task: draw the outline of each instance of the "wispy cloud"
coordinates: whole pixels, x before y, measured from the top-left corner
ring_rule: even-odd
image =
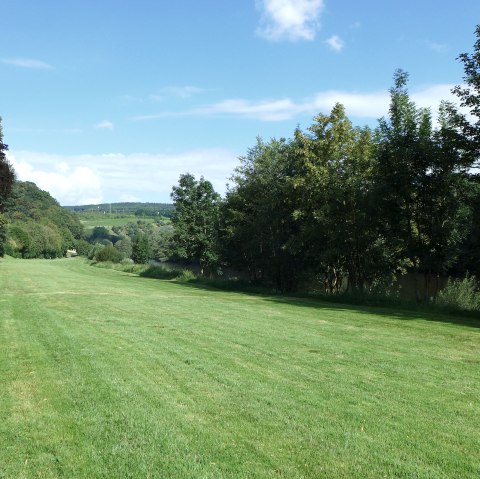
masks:
[[[352,92],[340,90],[327,90],[303,99],[295,100],[289,97],[256,101],[244,99],[229,99],[201,107],[183,111],[172,112],[166,111],[151,115],[136,116],[133,120],[142,121],[174,117],[197,116],[219,116],[250,119],[262,121],[279,121],[290,120],[300,115],[314,115],[319,112],[329,112],[335,103],[339,102],[345,105],[346,111],[349,116],[367,119],[376,119],[388,113],[390,99],[389,94],[386,90],[370,92]],[[451,93],[452,84],[440,84],[427,87],[411,92],[411,98],[421,107],[431,107],[434,111],[438,106],[441,100],[454,100]]]
[[[12,65],[18,67],[32,69],[51,69],[54,67],[49,64],[43,61],[34,59],[20,58],[2,58],[0,60],[2,63]]]
[[[189,85],[185,85],[183,86],[172,86],[160,88],[152,94],[146,96],[132,95],[124,95],[120,96],[120,100],[125,104],[142,104],[151,102],[168,101],[166,100],[177,99],[186,100],[204,92],[205,92],[205,89],[200,87]]]
[[[175,86],[173,87],[167,87],[160,89],[158,93],[150,96],[150,100],[156,100],[154,101],[163,100],[167,98],[174,97],[183,99],[187,99],[204,91],[205,89],[194,86]]]
[[[260,25],[257,32],[260,36],[270,41],[280,41],[313,40],[319,28],[319,23],[320,15],[324,7],[324,0],[256,0],[256,4],[261,13]]]
[[[334,35],[332,36],[326,40],[326,42],[332,50],[336,52],[340,52],[344,47],[345,43],[338,35]]]
[[[445,53],[449,51],[448,45],[430,41],[426,41],[426,44],[429,49],[435,52],[440,53]]]
[[[255,102],[242,99],[229,99],[199,110],[199,113],[203,112],[210,115],[229,115],[238,116],[251,119],[258,119],[264,121],[277,121],[289,119],[294,115],[298,107],[292,100],[287,98],[276,100]]]
[[[113,131],[114,129],[114,125],[111,121],[105,120],[104,120],[99,123],[95,125],[95,128],[101,130],[108,130]]]
[[[150,154],[136,153],[126,155],[118,153],[87,155],[58,155],[27,151],[13,151],[9,153],[9,159],[12,163],[19,179],[23,181],[33,181],[41,188],[51,193],[62,205],[93,204],[105,201],[122,201],[126,198],[135,198],[142,201],[165,202],[170,200],[170,194],[173,185],[177,184],[180,174],[190,172],[198,177],[203,174],[212,183],[217,191],[223,194],[226,189],[226,183],[238,161],[238,154],[223,148],[190,150],[182,152]]]
[[[265,121],[275,121],[286,120],[293,117],[298,108],[290,98],[275,100],[253,101],[243,99],[228,99],[220,102],[205,106],[183,111],[165,111],[149,115],[140,115],[133,118],[134,121],[144,121],[168,118],[195,116],[218,116],[237,117]]]

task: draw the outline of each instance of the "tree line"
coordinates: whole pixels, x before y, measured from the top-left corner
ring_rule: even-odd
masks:
[[[453,90],[464,110],[460,110],[452,103],[444,101],[438,107],[438,118],[434,121],[430,110],[416,106],[407,92],[408,74],[402,70],[395,71],[388,116],[379,120],[376,128],[353,126],[341,104],[336,104],[330,113],[316,115],[313,124],[304,131],[297,128],[290,139],[257,140],[234,171],[226,196],[223,201],[203,176],[198,182],[192,174],[183,174],[171,194],[175,205],[173,242],[176,256],[200,264],[203,275],[210,275],[222,268],[231,267],[248,275],[250,280],[268,284],[281,291],[294,291],[312,284],[321,284],[326,293],[337,293],[343,289],[356,293],[364,293],[387,288],[400,273],[413,272],[418,300],[430,297],[438,278],[445,273],[479,272],[480,223],[479,212],[480,200],[479,177],[475,171],[480,154],[480,25],[473,53],[458,56],[465,70],[464,83]]]

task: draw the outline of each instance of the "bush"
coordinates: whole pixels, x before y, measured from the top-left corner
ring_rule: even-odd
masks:
[[[99,262],[106,262],[119,263],[123,259],[123,255],[116,249],[112,246],[109,245],[97,250],[94,256],[94,259]]]
[[[90,260],[94,260],[97,253],[99,251],[105,247],[105,246],[99,243],[95,243],[91,248],[89,252],[88,253],[87,258]]]
[[[449,278],[447,285],[444,289],[439,292],[435,303],[443,308],[451,310],[480,311],[480,294],[475,276],[467,274],[465,278],[461,279],[453,279]]]
[[[186,282],[191,281],[196,279],[196,275],[190,270],[186,269],[183,269],[178,275],[178,271],[176,275],[176,279],[177,281]]]
[[[89,253],[91,249],[91,244],[87,242],[88,241],[81,239],[79,239],[75,241],[75,248],[79,256],[88,256]]]

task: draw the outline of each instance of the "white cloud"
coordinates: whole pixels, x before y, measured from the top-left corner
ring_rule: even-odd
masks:
[[[341,103],[345,106],[346,112],[348,116],[377,119],[389,112],[388,111],[390,98],[388,92],[381,91],[364,93],[340,91],[341,90],[332,90],[318,93],[317,93],[311,102],[306,102],[304,106],[311,111],[327,113],[331,110],[336,103]]]
[[[45,156],[33,154],[27,152],[9,153],[9,158],[15,170],[18,179],[22,181],[32,181],[40,188],[48,192],[63,205],[76,204],[83,204],[98,203],[102,201],[102,187],[101,180],[97,174],[90,168],[86,166],[76,165],[70,168],[68,158],[63,159],[52,155],[50,163]],[[41,160],[38,162],[34,159],[37,157]]]
[[[344,48],[345,44],[343,40],[338,36],[337,35],[333,35],[333,36],[326,40],[326,42],[333,51],[338,52],[339,52]]]
[[[296,100],[287,97],[279,99],[274,99],[255,101],[244,99],[229,99],[199,108],[177,112],[163,112],[153,115],[137,116],[135,120],[151,120],[171,117],[194,116],[219,116],[243,118],[264,121],[279,121],[290,120],[300,115],[308,115],[312,116],[319,112],[328,113],[337,102],[344,104],[348,116],[369,119],[376,119],[388,113],[390,98],[389,92],[385,90],[369,92],[353,92],[338,90],[326,90],[307,98]],[[430,107],[434,113],[441,100],[455,100],[451,93],[452,84],[439,84],[412,91],[410,97],[421,107]]]
[[[138,153],[126,155],[117,153],[92,155],[59,155],[22,151],[13,151],[9,155],[18,177],[21,181],[33,181],[41,188],[51,193],[62,205],[91,204],[103,202],[134,201],[169,202],[172,186],[178,183],[180,174],[190,172],[198,177],[202,175],[212,183],[217,191],[223,194],[227,180],[237,165],[238,154],[221,148],[194,150],[173,154],[148,154]]]
[[[433,113],[437,108],[442,100],[448,100],[457,103],[458,99],[451,92],[455,85],[453,84],[438,84],[425,87],[421,89],[412,91],[409,92],[412,100],[420,107],[431,108]]]
[[[53,67],[49,64],[43,61],[34,59],[18,58],[2,58],[0,61],[3,63],[19,67],[33,69],[52,69]]]
[[[257,7],[262,13],[260,22],[260,26],[257,30],[257,34],[270,41],[277,41],[286,40],[290,41],[301,40],[313,40],[319,27],[319,19],[324,6],[324,0],[256,0]]]
[[[111,122],[107,120],[104,120],[99,123],[95,125],[96,130],[97,129],[104,130],[110,130],[110,131],[114,130],[114,124]]]

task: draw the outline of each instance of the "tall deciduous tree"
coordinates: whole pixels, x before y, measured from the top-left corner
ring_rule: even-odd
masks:
[[[379,235],[373,208],[373,196],[374,147],[370,128],[354,128],[346,116],[342,104],[336,104],[329,115],[319,114],[306,134],[297,129],[295,143],[295,167],[291,183],[295,191],[296,208],[293,214],[301,226],[297,244],[303,244],[311,268],[323,278],[325,290],[334,293],[339,291],[346,277],[349,291],[362,292],[366,286],[371,287],[384,275],[387,264],[384,243]]]
[[[0,213],[3,213],[5,206],[5,201],[9,196],[12,190],[13,185],[15,178],[14,171],[6,156],[6,152],[8,151],[8,147],[3,141],[3,137],[2,120],[0,116]]]
[[[174,230],[174,254],[181,259],[199,263],[202,276],[211,275],[219,262],[218,245],[218,234],[219,216],[221,200],[220,195],[216,193],[211,183],[202,177],[197,181],[192,174],[187,173],[180,176],[178,185],[173,187],[171,195],[175,208],[175,213],[172,219]]]
[[[477,25],[475,32],[476,36],[476,40],[474,44],[473,53],[461,53],[458,58],[463,64],[464,70],[464,85],[458,85],[451,91],[459,97],[461,106],[467,108],[474,119],[473,123],[468,122],[463,116],[458,115],[457,120],[459,120],[462,127],[465,138],[469,141],[469,150],[472,162],[478,162],[480,158],[480,25]]]
[[[291,248],[295,233],[296,224],[292,216],[293,207],[288,190],[288,178],[291,174],[290,170],[292,149],[285,140],[271,140],[268,144],[257,138],[257,144],[249,150],[246,156],[240,158],[241,165],[236,169],[232,179],[233,185],[226,197],[225,218],[225,241],[228,258],[235,268],[247,270],[251,280],[272,283],[279,291],[291,291],[297,289],[302,269],[302,259],[298,254],[298,248]]]
[[[4,253],[7,221],[3,214],[6,206],[6,201],[11,193],[15,177],[14,171],[6,156],[6,154],[8,147],[3,141],[2,120],[0,116],[0,255],[2,257]]]
[[[140,232],[133,238],[132,249],[132,258],[135,263],[142,264],[146,263],[151,257],[151,252],[149,243],[148,238],[144,233]]]
[[[391,97],[389,117],[381,120],[377,132],[378,167],[376,180],[379,206],[384,227],[383,232],[399,261],[404,259],[417,280],[418,273],[424,273],[425,286],[423,295],[418,280],[416,284],[417,300],[429,298],[432,275],[437,277],[451,265],[458,252],[458,247],[464,235],[464,225],[467,214],[462,197],[466,185],[466,170],[468,164],[456,140],[458,134],[454,109],[450,104],[443,104],[440,109],[440,129],[433,130],[430,110],[417,108],[409,96],[406,87],[408,75],[399,69],[395,74]]]

